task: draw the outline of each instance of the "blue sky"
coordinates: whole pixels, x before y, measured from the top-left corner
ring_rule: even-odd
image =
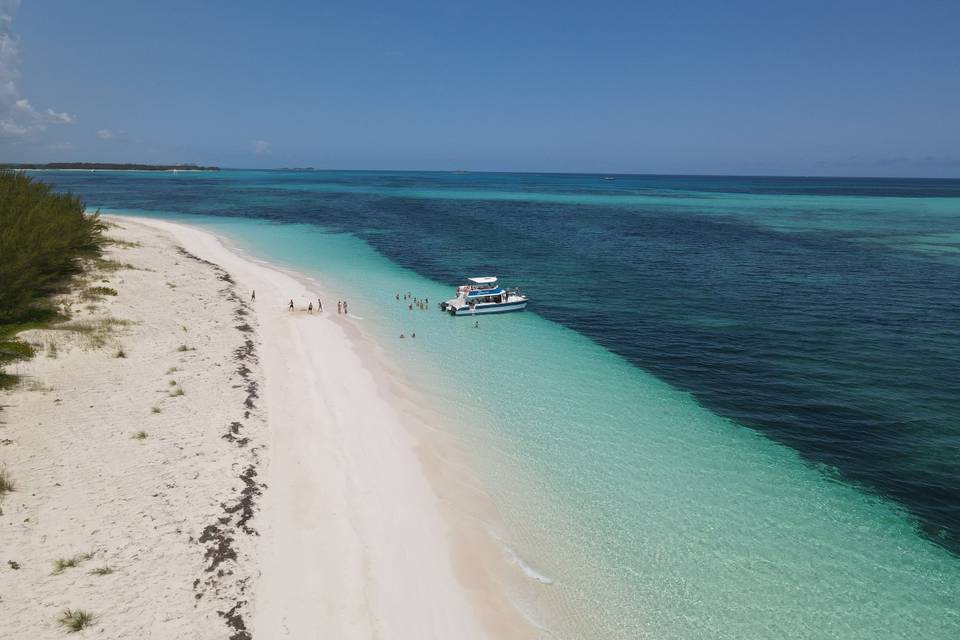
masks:
[[[833,175],[960,176],[960,1],[705,2],[499,2],[246,2],[0,1],[0,161],[70,160],[208,163],[234,167],[313,166],[320,168],[361,168]]]

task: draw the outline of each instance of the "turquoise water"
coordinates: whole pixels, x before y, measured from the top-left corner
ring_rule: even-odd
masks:
[[[578,638],[587,628],[595,638],[886,638],[899,637],[952,638],[960,629],[960,563],[944,549],[918,536],[915,525],[890,503],[857,490],[804,463],[794,451],[706,411],[692,399],[577,334],[531,314],[483,317],[480,326],[435,312],[411,311],[393,295],[400,291],[440,301],[451,289],[396,266],[351,235],[328,233],[311,225],[283,225],[234,220],[189,218],[231,239],[247,253],[315,275],[350,302],[351,313],[376,337],[395,362],[436,394],[465,446],[478,453],[477,468],[505,519],[505,529],[497,533],[523,561],[551,582],[540,591],[546,602],[520,603],[561,638]],[[399,340],[398,333],[416,331],[416,340]]]
[[[217,176],[53,175],[58,185],[82,193],[89,203],[142,211],[179,212],[233,239],[245,251],[317,276],[334,296],[348,297],[352,313],[403,370],[434,395],[504,517],[495,533],[537,577],[536,600],[517,603],[562,638],[951,638],[960,636],[960,455],[960,313],[955,296],[960,287],[960,182],[625,176],[603,183],[595,176],[228,172]],[[450,296],[453,284],[478,269],[494,271],[533,294],[532,312],[471,321],[407,308],[393,298],[398,290],[437,301]],[[416,330],[417,341],[396,338]]]

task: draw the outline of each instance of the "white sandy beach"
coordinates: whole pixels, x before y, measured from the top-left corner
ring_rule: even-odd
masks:
[[[137,267],[103,275],[119,293],[73,315],[78,319],[112,317],[133,322],[113,327],[104,347],[90,349],[89,336],[61,331],[34,332],[30,339],[48,347],[18,369],[29,381],[18,390],[0,395],[0,454],[18,489],[5,497],[0,522],[0,638],[61,637],[55,621],[63,607],[85,608],[99,616],[94,627],[82,633],[113,638],[318,638],[522,638],[536,635],[497,592],[485,566],[491,555],[483,542],[474,545],[442,508],[441,473],[430,474],[423,446],[405,425],[402,404],[384,390],[384,371],[360,349],[352,319],[336,314],[336,303],[287,273],[240,257],[207,232],[162,221],[110,218],[123,226],[109,233],[139,246],[111,248],[111,257]],[[53,560],[87,553],[93,557],[54,575]],[[324,296],[325,312],[308,314],[302,308]],[[113,573],[95,576],[90,570],[107,565]],[[285,309],[292,297],[298,311]]]

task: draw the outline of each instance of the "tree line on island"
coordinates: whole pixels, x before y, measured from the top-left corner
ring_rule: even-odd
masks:
[[[61,163],[24,164],[0,164],[0,169],[23,170],[104,170],[147,171],[221,171],[220,167],[212,166],[204,166],[188,163],[184,164],[162,165],[127,163],[101,163],[79,162],[63,162]]]

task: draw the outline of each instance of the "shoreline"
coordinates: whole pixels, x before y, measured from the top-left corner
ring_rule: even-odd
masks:
[[[156,219],[115,217],[163,231],[191,252],[228,270],[241,286],[257,290],[257,314],[263,333],[264,389],[271,437],[261,523],[265,523],[259,553],[262,566],[252,626],[255,635],[300,637],[316,628],[313,610],[320,606],[331,615],[350,612],[336,627],[337,637],[474,637],[535,638],[540,629],[510,602],[505,592],[523,592],[528,585],[481,523],[496,521],[496,509],[478,484],[459,472],[468,467],[443,425],[443,417],[407,382],[374,340],[347,317],[334,315],[329,301],[323,314],[307,315],[298,309],[319,292],[311,278],[237,253],[211,232]],[[332,534],[312,519],[334,516],[337,543],[329,554],[317,553],[313,543]],[[302,574],[305,564],[340,574],[334,585],[320,586]],[[324,452],[339,459],[336,471],[308,470],[313,460],[325,461]],[[287,292],[300,294],[295,315],[286,311]],[[328,492],[324,501],[302,494],[311,487]],[[290,406],[305,399],[316,411]],[[318,430],[291,426],[313,421]],[[419,597],[410,599],[411,588]]]
[[[234,253],[214,235],[194,227],[157,220],[108,215],[117,244],[106,252],[119,271],[95,276],[117,293],[73,313],[74,320],[109,328],[94,346],[62,329],[36,331],[26,336],[45,350],[16,368],[26,382],[3,396],[0,435],[5,464],[18,486],[2,500],[0,560],[0,595],[15,613],[0,622],[3,637],[59,638],[56,620],[65,608],[90,608],[97,630],[112,637],[357,638],[534,638],[544,634],[511,600],[524,581],[483,525],[496,520],[496,510],[470,473],[441,417],[353,320],[327,311],[310,315],[299,309],[320,290],[310,279]],[[72,569],[49,571],[58,556]],[[292,295],[299,310],[285,309]]]

